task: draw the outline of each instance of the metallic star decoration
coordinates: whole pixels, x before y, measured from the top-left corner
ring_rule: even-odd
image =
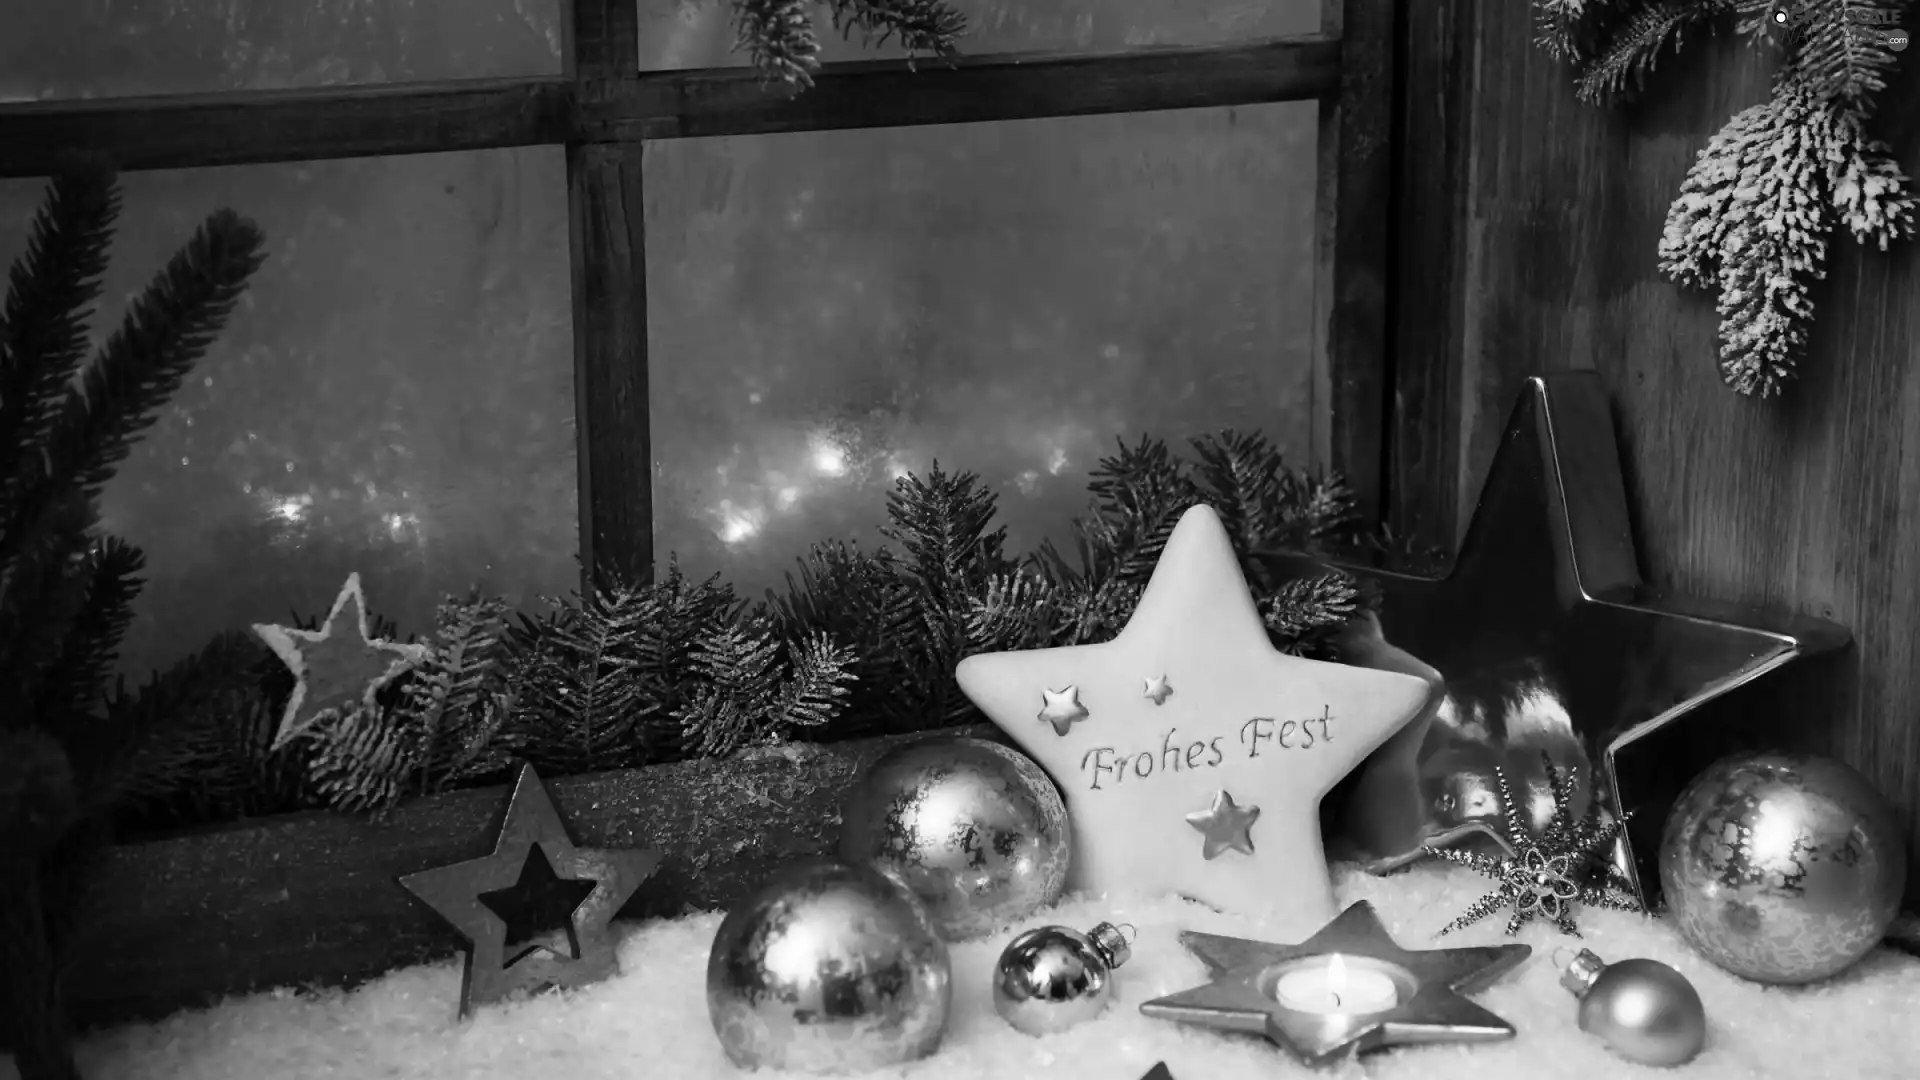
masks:
[[[1436,937],[1464,928],[1506,907],[1513,911],[1505,932],[1514,936],[1525,922],[1538,918],[1554,922],[1564,934],[1581,937],[1573,917],[1573,902],[1631,912],[1642,910],[1627,881],[1599,852],[1610,849],[1631,813],[1602,823],[1598,804],[1590,804],[1587,814],[1577,820],[1572,813],[1573,778],[1557,769],[1548,758],[1545,766],[1555,798],[1555,813],[1537,838],[1510,809],[1505,814],[1508,831],[1502,842],[1509,854],[1501,858],[1456,849],[1428,847],[1425,853],[1477,871],[1500,882],[1499,887],[1474,902],[1464,914],[1441,929]],[[1504,769],[1496,768],[1496,779],[1503,807],[1513,806],[1513,789]]]
[[[1213,509],[1198,505],[1178,521],[1127,626],[1109,643],[976,655],[960,662],[955,677],[968,697],[1061,787],[1071,822],[1074,848],[1068,887],[1095,893],[1123,890],[1182,894],[1221,910],[1269,913],[1294,921],[1279,931],[1308,933],[1335,913],[1317,812],[1321,798],[1348,772],[1424,707],[1432,689],[1422,678],[1283,655],[1272,646],[1224,527]],[[1207,859],[1184,815],[1204,807],[1224,789],[1262,807],[1254,853]],[[1034,701],[1048,688],[1071,686],[1096,720],[1050,729],[1034,722]],[[1142,672],[1163,672],[1179,691],[1158,706],[1142,694]]]
[[[612,919],[642,883],[656,871],[661,857],[654,851],[576,849],[547,790],[530,764],[521,766],[492,855],[404,876],[398,882],[439,914],[468,941],[458,1013],[464,1018],[477,1006],[506,999],[516,993],[553,987],[574,988],[604,979],[618,972]],[[554,937],[561,944],[529,948],[508,957],[508,923],[497,910],[506,894],[524,882],[529,865],[543,859],[559,881],[591,883],[591,890],[570,913],[565,933]]]
[[[1223,790],[1217,793],[1209,809],[1187,814],[1184,820],[1203,835],[1203,857],[1210,861],[1229,850],[1254,855],[1254,849],[1250,831],[1260,812],[1258,806],[1238,807],[1229,793]]]
[[[1058,737],[1067,735],[1075,722],[1086,719],[1091,713],[1080,704],[1078,686],[1069,685],[1061,690],[1043,690],[1043,707],[1037,718],[1041,722],[1050,724]]]
[[[1173,692],[1167,676],[1163,674],[1158,676],[1150,677],[1145,680],[1144,696],[1158,705],[1162,705]]]
[[[1312,937],[1294,946],[1184,931],[1181,942],[1207,966],[1211,979],[1206,985],[1143,1003],[1140,1010],[1147,1016],[1263,1036],[1312,1065],[1322,1065],[1342,1056],[1390,1046],[1447,1042],[1487,1042],[1513,1037],[1514,1026],[1463,996],[1514,969],[1531,955],[1531,948],[1521,944],[1420,951],[1405,950],[1393,941],[1368,902],[1355,902]],[[1407,978],[1396,1007],[1374,1014],[1303,1014],[1281,1005],[1269,988],[1280,968],[1296,960],[1333,955],[1368,958],[1401,969]]]
[[[360,580],[357,573],[349,575],[324,622],[317,631],[258,623],[252,628],[297,678],[271,747],[277,751],[322,720],[363,704],[372,705],[379,690],[429,655],[427,647],[372,638]],[[351,622],[345,618],[349,605],[354,610]]]
[[[1692,776],[1672,755],[1628,753],[1630,747],[1706,703],[1800,657],[1844,647],[1848,631],[1821,620],[1656,595],[1640,580],[1608,402],[1598,375],[1581,371],[1531,379],[1514,409],[1451,574],[1441,581],[1350,567],[1381,585],[1380,627],[1387,641],[1436,669],[1447,685],[1423,738],[1400,739],[1366,764],[1360,785],[1374,793],[1348,813],[1355,839],[1373,854],[1392,860],[1481,820],[1491,835],[1505,832],[1489,790],[1495,765],[1522,781],[1536,828],[1550,807],[1538,768],[1542,749],[1600,798],[1609,816],[1638,807],[1639,815],[1610,854],[1640,901],[1658,884],[1657,853],[1665,810]],[[1451,778],[1474,778],[1464,798]],[[1380,798],[1382,791],[1403,793],[1400,807]]]

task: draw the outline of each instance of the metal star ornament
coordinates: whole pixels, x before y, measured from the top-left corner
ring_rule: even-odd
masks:
[[[1194,932],[1182,932],[1181,942],[1205,964],[1212,980],[1202,986],[1143,1003],[1140,1010],[1147,1016],[1231,1031],[1261,1035],[1316,1067],[1356,1053],[1392,1046],[1444,1042],[1485,1042],[1511,1038],[1515,1030],[1510,1023],[1463,996],[1506,974],[1530,956],[1531,948],[1521,944],[1418,951],[1405,950],[1392,940],[1368,901],[1353,903],[1316,934],[1297,945],[1281,945]],[[1386,973],[1397,991],[1392,1006],[1371,1013],[1303,1012],[1281,1003],[1275,985],[1291,971],[1337,959]]]
[[[546,788],[530,765],[521,765],[492,855],[402,876],[398,883],[433,909],[468,941],[459,1006],[460,1017],[468,1016],[476,1006],[503,1000],[517,993],[553,987],[572,988],[603,980],[619,972],[611,920],[637,889],[659,867],[660,854],[646,850],[604,850],[575,848]],[[542,859],[558,881],[591,883],[591,888],[568,915],[566,928],[546,943],[508,955],[508,923],[499,911],[506,894],[518,887]]]
[[[429,655],[428,646],[383,640],[372,637],[359,575],[354,573],[348,576],[324,623],[315,631],[269,624],[255,624],[252,629],[297,678],[270,749],[278,750],[324,719],[360,705],[373,706],[378,691]]]
[[[1168,536],[1152,575],[1124,629],[1110,642],[968,656],[956,668],[957,684],[991,721],[1055,780],[1068,810],[1073,848],[1068,888],[1093,893],[1125,890],[1184,895],[1222,911],[1272,913],[1282,933],[1309,933],[1336,913],[1321,834],[1318,804],[1335,783],[1422,710],[1433,691],[1428,681],[1411,676],[1290,656],[1275,649],[1240,568],[1229,534],[1212,507],[1187,509]],[[1158,704],[1142,690],[1147,674],[1162,674],[1176,690]],[[1189,820],[1218,806],[1220,819]],[[1093,716],[1081,723],[1067,718],[1076,711]],[[1223,790],[1236,799],[1214,803]]]
[[[1506,810],[1507,833],[1502,842],[1508,853],[1503,859],[1456,849],[1428,847],[1425,853],[1477,871],[1500,882],[1499,887],[1473,903],[1464,914],[1441,929],[1436,936],[1462,929],[1506,907],[1513,911],[1505,932],[1516,935],[1523,924],[1536,918],[1554,922],[1562,932],[1580,938],[1573,916],[1573,903],[1636,912],[1644,909],[1630,891],[1630,884],[1605,857],[1631,814],[1603,822],[1597,803],[1580,820],[1572,814],[1573,780],[1554,766],[1550,758],[1544,763],[1555,797],[1555,811],[1544,832],[1536,838],[1512,811],[1513,790],[1504,769],[1496,769],[1497,785]]]
[[[1607,396],[1597,375],[1584,371],[1529,379],[1511,416],[1452,571],[1441,581],[1349,566],[1353,573],[1378,583],[1382,595],[1375,644],[1380,655],[1410,654],[1444,680],[1445,692],[1427,715],[1367,761],[1344,819],[1351,837],[1370,854],[1393,866],[1438,838],[1502,832],[1492,787],[1494,767],[1502,767],[1523,791],[1518,809],[1538,831],[1553,801],[1539,766],[1542,750],[1579,782],[1577,814],[1591,796],[1610,817],[1637,806],[1642,815],[1613,841],[1612,859],[1642,903],[1658,882],[1657,855],[1664,814],[1693,771],[1667,754],[1641,753],[1637,744],[1712,700],[1799,658],[1844,647],[1848,631],[1825,620],[1657,595],[1640,579]],[[1478,820],[1489,829],[1462,829]]]

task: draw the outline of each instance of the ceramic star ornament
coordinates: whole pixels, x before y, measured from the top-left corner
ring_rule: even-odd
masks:
[[[1314,1066],[1352,1054],[1390,1046],[1442,1042],[1484,1042],[1512,1038],[1515,1029],[1506,1021],[1463,996],[1497,979],[1527,959],[1532,950],[1522,944],[1416,951],[1395,944],[1369,903],[1362,901],[1351,905],[1315,934],[1295,946],[1183,931],[1181,942],[1204,963],[1212,980],[1202,986],[1142,1003],[1142,1014],[1227,1031],[1262,1035]]]
[[[1098,893],[1129,890],[1182,894],[1222,910],[1268,915],[1304,933],[1332,917],[1333,901],[1320,834],[1318,803],[1336,782],[1423,708],[1432,687],[1420,678],[1287,656],[1272,647],[1226,532],[1214,510],[1198,505],[1178,521],[1129,622],[1117,637],[1106,643],[968,657],[957,668],[958,685],[985,714],[1054,778],[1065,796],[1074,840],[1069,887]],[[1143,691],[1143,672],[1161,676],[1170,691],[1159,700]],[[1074,690],[1078,716],[1059,724],[1062,687]]]
[[[1823,620],[1658,595],[1641,582],[1631,535],[1625,488],[1606,395],[1598,376],[1583,371],[1531,379],[1514,409],[1450,576],[1441,581],[1349,567],[1380,584],[1379,651],[1410,654],[1444,680],[1445,693],[1432,712],[1366,763],[1345,817],[1353,839],[1386,868],[1402,863],[1428,845],[1465,837],[1494,851],[1491,839],[1507,832],[1494,769],[1503,768],[1519,791],[1519,810],[1535,833],[1545,829],[1554,811],[1553,787],[1542,767],[1542,753],[1579,779],[1576,818],[1596,794],[1607,817],[1639,811],[1607,854],[1642,903],[1658,885],[1657,854],[1666,808],[1704,762],[1660,750],[1665,740],[1644,741],[1711,700],[1801,657],[1837,649],[1850,639],[1845,629]]]
[[[572,988],[605,979],[618,972],[612,918],[661,863],[657,852],[642,850],[600,850],[575,847],[545,786],[530,765],[521,766],[493,852],[484,857],[402,876],[398,882],[441,916],[468,942],[459,1007],[462,1018],[480,1005],[503,1000],[517,993],[552,987]],[[576,885],[560,920],[566,924],[537,944],[523,944],[509,953],[509,920],[503,912],[536,877]]]
[[[380,689],[429,655],[425,645],[386,641],[372,637],[359,575],[355,572],[348,577],[324,622],[316,631],[259,623],[252,628],[297,678],[271,747],[278,750],[328,716],[337,715],[361,703],[371,705]]]

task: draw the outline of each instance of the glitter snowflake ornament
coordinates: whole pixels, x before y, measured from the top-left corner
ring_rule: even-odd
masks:
[[[1537,918],[1552,922],[1566,935],[1581,936],[1572,916],[1574,903],[1634,912],[1644,910],[1634,898],[1632,886],[1606,858],[1631,813],[1603,822],[1599,802],[1590,802],[1587,813],[1576,821],[1571,808],[1576,785],[1572,773],[1559,770],[1550,757],[1543,755],[1554,798],[1554,815],[1538,837],[1527,830],[1523,816],[1514,812],[1516,803],[1509,778],[1503,769],[1494,769],[1507,835],[1498,838],[1508,853],[1502,858],[1450,848],[1426,847],[1425,853],[1474,870],[1500,882],[1497,888],[1473,903],[1466,912],[1438,932],[1437,937],[1471,925],[1498,911],[1512,909],[1506,932],[1513,936],[1526,923]]]

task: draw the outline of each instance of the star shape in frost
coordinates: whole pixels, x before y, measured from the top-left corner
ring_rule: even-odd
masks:
[[[1305,933],[1335,913],[1319,825],[1318,804],[1335,783],[1423,708],[1432,689],[1422,678],[1288,656],[1273,648],[1221,520],[1211,508],[1197,505],[1180,518],[1126,627],[1111,642],[967,657],[955,671],[960,687],[977,706],[1060,784],[1074,831],[1069,887],[1094,892],[1129,889],[1179,893],[1226,910],[1275,912]],[[1249,854],[1238,851],[1208,860],[1187,815],[1206,811],[1222,790],[1263,808]],[[1048,728],[1035,723],[1033,703],[1051,688],[1064,686],[1096,721]],[[1160,672],[1180,690],[1158,705],[1142,693],[1142,672]]]
[[[1203,835],[1203,857],[1211,861],[1229,849],[1253,856],[1254,850],[1250,832],[1260,813],[1259,806],[1238,807],[1230,793],[1223,790],[1218,792],[1210,808],[1186,815],[1186,821]]]
[[[1402,948],[1388,934],[1368,901],[1351,905],[1310,938],[1291,946],[1188,931],[1181,934],[1182,943],[1204,963],[1212,980],[1208,984],[1142,1003],[1144,1015],[1223,1030],[1262,1035],[1315,1066],[1343,1055],[1393,1045],[1445,1042],[1483,1042],[1511,1038],[1516,1030],[1507,1021],[1463,996],[1505,974],[1528,958],[1532,949],[1522,944],[1413,951]],[[1369,958],[1399,969],[1406,979],[1398,1004],[1388,1011],[1366,1015],[1302,1014],[1280,1005],[1269,988],[1276,969],[1304,959],[1330,955]]]
[[[297,678],[271,747],[276,751],[328,716],[336,716],[360,704],[372,705],[379,690],[429,655],[426,645],[394,642],[372,638],[359,575],[349,574],[325,621],[317,631],[269,624],[256,624],[252,628]],[[345,616],[349,605],[354,610],[350,623]]]
[[[468,942],[459,1009],[464,1017],[476,1006],[505,999],[515,993],[550,987],[578,987],[617,974],[616,937],[610,921],[660,863],[660,854],[646,850],[576,849],[546,788],[530,764],[521,766],[492,855],[405,875],[398,882],[443,917]],[[508,923],[496,909],[501,895],[524,885],[529,865],[542,858],[558,882],[591,882],[592,888],[571,912],[564,934],[553,936],[554,944],[527,949],[513,957],[506,956]]]

